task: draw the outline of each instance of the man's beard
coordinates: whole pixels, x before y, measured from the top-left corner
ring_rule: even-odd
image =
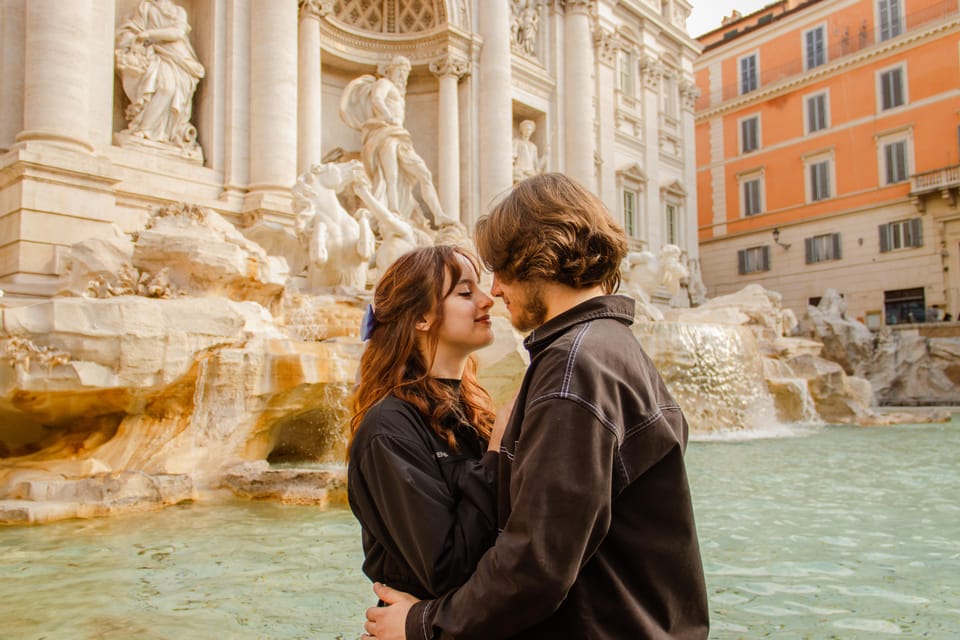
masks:
[[[518,310],[517,318],[513,323],[515,328],[520,331],[527,332],[537,328],[546,321],[547,311],[542,286],[537,282],[531,281],[523,284],[523,303]]]

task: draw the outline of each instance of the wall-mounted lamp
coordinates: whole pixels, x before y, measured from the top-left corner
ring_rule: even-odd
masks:
[[[776,227],[772,232],[773,239],[775,244],[779,245],[781,247],[785,250],[787,250],[791,247],[791,243],[784,243],[780,242],[780,230]]]

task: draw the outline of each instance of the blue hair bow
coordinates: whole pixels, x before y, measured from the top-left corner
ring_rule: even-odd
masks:
[[[366,341],[370,339],[374,330],[377,325],[377,320],[375,316],[372,304],[368,304],[364,315],[361,322],[360,331],[360,338],[362,341]]]

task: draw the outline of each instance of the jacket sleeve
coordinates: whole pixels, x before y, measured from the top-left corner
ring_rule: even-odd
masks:
[[[462,584],[473,571],[479,558],[492,544],[496,534],[494,462],[486,459],[466,462],[454,495],[443,476],[433,451],[421,441],[393,436],[379,435],[372,438],[362,456],[360,466],[367,493],[384,532],[424,587],[432,594],[439,596]]]
[[[616,438],[588,409],[573,401],[553,399],[528,406],[516,448],[511,478],[511,514],[491,550],[482,558],[474,574],[460,589],[439,599],[417,602],[406,617],[407,640],[434,638],[480,639],[487,640],[510,637],[547,617],[559,607],[583,567],[599,547],[611,524],[611,488]]]

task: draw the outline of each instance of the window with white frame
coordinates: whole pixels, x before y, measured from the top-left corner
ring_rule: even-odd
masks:
[[[821,25],[804,32],[805,69],[808,70],[822,65],[827,62],[825,27]]]
[[[888,110],[901,106],[906,103],[906,85],[905,81],[906,71],[905,66],[901,65],[896,67],[885,70],[878,73],[878,101],[880,110]]]
[[[767,245],[748,248],[738,251],[738,274],[743,275],[770,270],[770,246]]]
[[[821,155],[807,158],[805,164],[807,176],[806,184],[807,202],[814,202],[831,198],[833,194],[833,170],[832,155]]]
[[[838,260],[842,258],[841,243],[841,237],[839,233],[829,233],[805,238],[805,259],[807,264],[809,264],[826,261]]]
[[[829,128],[829,115],[828,96],[827,92],[822,92],[807,97],[804,102],[806,129],[808,134]]]
[[[760,145],[760,120],[759,115],[754,115],[740,120],[740,129],[741,153],[748,153],[759,149]]]
[[[662,111],[667,117],[677,119],[678,87],[676,76],[668,74],[663,77],[661,84],[662,96]]]
[[[634,97],[633,84],[633,56],[631,52],[621,50],[619,54],[619,73],[618,78],[619,88],[623,95],[630,97]]]
[[[764,195],[763,182],[763,177],[762,173],[753,173],[742,177],[740,181],[741,201],[741,213],[744,217],[756,215],[762,213],[764,209],[763,199]]]
[[[897,140],[883,145],[884,167],[884,172],[886,184],[893,184],[906,181],[909,176],[907,156],[907,140]]]
[[[677,204],[668,202],[665,207],[665,244],[680,245],[680,224],[679,207]]]
[[[745,94],[758,89],[758,55],[755,53],[744,56],[739,59],[740,94]]]
[[[919,247],[923,246],[922,225],[922,218],[916,217],[883,224],[878,226],[881,253],[899,249]]]
[[[616,181],[619,194],[621,219],[627,236],[633,246],[642,244],[640,240],[645,232],[643,201],[647,178],[644,172],[638,163],[633,163],[618,170],[616,174]]]
[[[877,4],[877,8],[879,32],[879,40],[882,41],[890,39],[899,35],[903,32],[903,0],[878,0]]]

